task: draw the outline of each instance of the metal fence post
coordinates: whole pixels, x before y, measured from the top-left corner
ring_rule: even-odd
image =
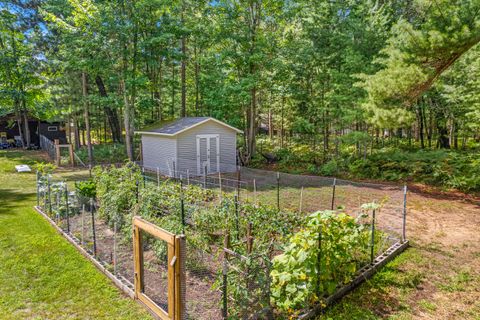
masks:
[[[93,254],[95,258],[96,256],[97,250],[96,245],[96,241],[95,222],[95,213],[93,201],[93,198],[91,198],[90,201],[90,205],[92,220],[92,228],[93,246]],[[137,185],[138,187],[138,184]]]
[[[51,193],[50,176],[47,177],[48,192],[48,196],[49,210],[49,215],[52,216],[52,208]]]
[[[61,191],[60,193],[58,189],[56,193],[55,192],[56,204],[56,208],[55,206],[56,212],[56,217],[57,225],[61,226],[60,225],[60,221],[61,223],[60,216],[59,205],[61,201],[60,202]]]
[[[40,198],[39,197],[39,172],[37,169],[36,174],[36,189],[37,193],[36,191],[37,197],[37,207],[39,207]]]
[[[43,211],[46,212],[47,208],[47,193],[45,189],[45,185],[43,188],[42,194],[43,200]],[[48,180],[48,177],[47,178]]]
[[[336,184],[336,179],[335,177],[333,181],[332,192],[331,209],[332,210],[334,210],[335,204],[335,200]]]
[[[320,217],[319,226],[318,236],[317,243],[318,247],[317,262],[317,272],[316,291],[317,297],[321,297],[321,268],[322,248],[322,232],[323,224],[321,219]]]
[[[237,166],[237,189],[236,187],[237,198],[240,199],[240,185],[241,177],[240,166]]]
[[[66,217],[67,229],[67,233],[70,233],[70,227],[69,214],[68,191],[68,187],[65,181],[65,194],[66,212]]]
[[[138,204],[139,200],[139,182],[137,179],[136,184],[136,201]]]
[[[253,187],[254,191],[253,189],[254,195],[254,205],[257,205],[257,194],[256,179],[253,179]]]
[[[161,186],[160,185],[160,171],[158,167],[157,168],[157,187]]]
[[[207,187],[207,165],[205,165],[204,168],[203,177],[204,189],[208,188]]]
[[[222,201],[222,180],[221,173],[219,170],[218,174],[219,184],[219,198],[221,204]]]
[[[302,185],[300,192],[300,199],[299,212],[301,215],[303,208],[303,198],[304,188]]]
[[[114,225],[114,230],[113,249],[113,271],[116,276],[117,273],[117,235],[117,222],[115,218]]]
[[[238,241],[240,237],[239,230],[239,213],[238,202],[238,198],[236,194],[234,197],[234,200],[235,214],[236,232],[236,237]]]
[[[82,231],[81,234],[81,242],[82,246],[85,246],[85,231],[84,224],[85,208],[85,204],[82,205],[81,222]]]
[[[375,263],[374,262],[374,255],[375,237],[375,221],[376,211],[377,210],[373,209],[372,213],[372,217],[371,234],[371,242],[370,247],[371,245],[370,256],[371,264]]]
[[[146,182],[145,169],[146,168],[142,167],[142,171],[143,185],[144,189],[146,186]]]
[[[180,183],[181,193],[180,197],[181,205],[181,213],[182,229],[182,233],[185,234],[185,211],[184,200],[184,196],[183,185],[182,176],[180,176]]]
[[[406,224],[407,206],[407,185],[404,186],[403,209],[403,216],[402,235],[402,242],[405,242],[406,240]]]
[[[176,165],[175,161],[172,161],[173,174],[173,178],[175,179],[177,178],[176,171]]]
[[[280,211],[280,174],[281,173],[277,172],[277,210]]]

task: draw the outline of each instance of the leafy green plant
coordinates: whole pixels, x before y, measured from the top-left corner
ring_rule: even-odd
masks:
[[[100,167],[95,167],[93,171],[93,175],[96,186],[96,194],[99,205],[99,215],[111,224],[116,220],[117,226],[121,228],[129,219],[132,209],[138,200],[138,196],[139,183],[142,179],[141,170],[136,164],[129,162],[119,169],[113,166],[103,169]]]
[[[95,157],[95,161],[98,163],[117,163],[124,162],[127,157],[124,144],[99,144],[93,146]],[[86,147],[83,147],[76,151],[77,156],[84,162],[87,163],[88,159],[88,151]]]
[[[95,198],[96,196],[96,184],[94,180],[92,179],[88,179],[90,180],[80,181],[75,183],[75,187],[77,191],[78,194],[84,197],[89,198]]]
[[[272,296],[272,303],[281,310],[288,313],[294,313],[307,304],[317,302],[323,297],[333,293],[338,285],[348,283],[356,272],[358,267],[366,258],[365,252],[368,247],[368,229],[354,218],[344,213],[339,213],[332,211],[319,211],[307,217],[305,227],[291,236],[285,248],[283,253],[274,257],[271,274],[272,282],[271,288]]]
[[[45,175],[52,174],[57,167],[53,164],[52,163],[40,162],[36,162],[34,166],[35,166],[36,169],[41,175]]]

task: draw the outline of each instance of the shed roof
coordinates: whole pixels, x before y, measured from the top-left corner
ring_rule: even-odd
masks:
[[[209,121],[213,121],[230,129],[239,133],[242,133],[242,131],[223,122],[214,118],[210,117],[184,117],[164,125],[158,128],[151,129],[149,130],[137,131],[134,133],[143,134],[161,135],[168,136],[174,136]]]

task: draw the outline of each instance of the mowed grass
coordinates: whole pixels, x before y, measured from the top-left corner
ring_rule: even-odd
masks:
[[[32,165],[39,156],[39,152],[22,152],[0,151],[0,319],[151,319],[150,315],[138,304],[124,295],[102,274],[72,246],[64,239],[39,215],[32,208],[35,203],[35,173],[16,173],[14,166],[21,163]]]

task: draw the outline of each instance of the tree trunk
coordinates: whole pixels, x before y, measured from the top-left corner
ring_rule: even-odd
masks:
[[[16,111],[16,117],[18,129],[18,131],[22,145],[22,148],[25,148],[25,143],[23,131],[23,127],[22,122],[23,122],[22,118],[21,111]]]
[[[268,131],[270,140],[273,140],[273,115],[272,110],[270,107],[268,110]]]
[[[118,115],[116,110],[112,110],[108,105],[104,107],[105,114],[108,120],[109,125],[111,130],[113,143],[114,142],[122,143],[122,137],[119,119],[118,120]],[[100,96],[105,98],[109,96],[107,92],[102,78],[98,74],[95,79],[96,84],[100,94]]]
[[[449,121],[449,144],[450,146],[454,145],[455,128],[455,124],[454,119],[450,118]]]
[[[88,91],[87,76],[86,72],[82,72],[82,90],[83,96],[84,112],[86,136],[86,141],[88,156],[88,160],[90,165],[94,164],[93,163],[93,151],[91,141],[91,131],[90,127],[89,110],[89,105],[87,99]]]
[[[31,143],[29,126],[27,112],[24,108],[23,113],[23,120],[25,136],[25,142],[26,142],[24,147],[27,148],[29,148]]]
[[[432,143],[433,125],[433,117],[431,113],[430,111],[430,113],[429,120],[426,132],[427,133],[428,147],[430,148],[432,147]],[[425,109],[423,112],[423,121],[426,126],[427,124],[427,119]]]
[[[256,138],[256,98],[257,100],[256,93],[256,87],[251,88],[251,98],[250,107],[247,113],[248,116],[247,121],[247,154],[248,152],[247,158],[247,162],[255,156]]]
[[[123,95],[124,103],[124,116],[125,136],[125,140],[127,155],[130,161],[133,161],[133,145],[132,141],[133,135],[132,136],[131,115],[131,107],[126,90],[125,83],[123,79],[120,84]]]
[[[77,151],[80,147],[80,141],[79,124],[77,118],[78,117],[74,114],[73,118],[74,128],[74,134],[75,148]]]
[[[280,147],[283,148],[284,146],[284,110],[285,98],[286,97],[282,96],[281,109],[281,127],[279,131],[280,131]]]
[[[159,63],[158,72],[158,79],[156,87],[155,86],[154,96],[157,103],[158,116],[157,119],[161,121],[163,118],[163,110],[162,106],[163,102],[162,97],[163,73],[162,62],[164,62],[160,59]]]
[[[424,120],[423,109],[421,105],[418,105],[418,109],[417,107],[418,112],[419,134],[421,148],[423,149],[425,148],[424,137]]]
[[[200,114],[199,97],[199,79],[200,67],[198,62],[197,49],[196,44],[194,48],[195,62],[195,108],[195,114],[198,116]]]
[[[170,114],[172,118],[174,117],[175,113],[175,65],[172,60],[172,84],[171,101],[171,105]]]
[[[180,117],[186,117],[186,58],[187,60],[186,53],[186,40],[185,35],[183,35],[181,41],[181,49],[182,53],[181,66],[181,108]],[[184,18],[185,4],[183,0],[182,2],[182,15],[181,13],[182,26],[184,26]]]

